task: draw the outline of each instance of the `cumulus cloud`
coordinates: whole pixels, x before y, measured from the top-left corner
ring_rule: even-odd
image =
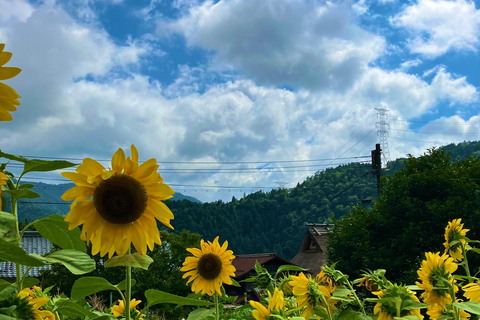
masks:
[[[190,6],[186,14],[176,20],[171,21],[159,20],[158,34],[175,32],[183,35],[190,46],[197,46],[214,52],[217,60],[231,65],[245,75],[263,84],[286,85],[311,89],[326,88],[344,89],[349,87],[367,67],[373,61],[383,52],[385,44],[383,38],[366,31],[354,23],[350,15],[351,9],[345,4],[334,4],[330,2],[321,5],[312,1],[282,1],[268,0],[259,2],[252,0],[217,1],[210,1],[194,6]]]
[[[412,37],[408,39],[408,47],[411,52],[418,53],[430,58],[434,58],[442,55],[451,50],[462,51],[476,51],[479,43],[480,31],[480,10],[476,10],[474,1],[464,0],[419,0],[418,2],[404,8],[405,9],[390,20],[393,26],[406,28],[410,32]]]

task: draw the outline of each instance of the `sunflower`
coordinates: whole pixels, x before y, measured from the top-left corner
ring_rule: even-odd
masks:
[[[153,250],[155,243],[162,244],[155,218],[168,227],[173,229],[169,221],[174,218],[171,211],[162,201],[171,198],[174,192],[163,180],[157,170],[159,166],[154,158],[150,159],[139,165],[137,149],[132,144],[131,149],[131,157],[126,158],[123,150],[119,148],[113,156],[111,161],[112,169],[106,169],[98,162],[90,158],[85,158],[82,163],[77,167],[76,172],[63,172],[62,176],[71,180],[76,186],[66,191],[62,196],[63,201],[72,201],[70,210],[65,219],[69,224],[70,231],[83,224],[81,235],[81,239],[92,244],[92,255],[99,253],[103,257],[107,252],[110,259],[116,251],[117,256],[124,256],[132,243],[139,254],[146,255],[147,249]]]
[[[416,285],[425,291],[423,295],[424,302],[428,305],[438,304],[440,308],[444,309],[446,305],[452,303],[452,299],[449,293],[449,288],[444,284],[443,280],[449,280],[452,284],[455,282],[451,274],[457,270],[458,264],[454,263],[452,258],[445,254],[444,253],[441,257],[439,252],[435,253],[427,252],[429,253],[425,253],[426,259],[421,262],[421,267],[417,272],[420,282],[416,282]],[[459,289],[454,285],[455,291]]]
[[[371,292],[373,291],[377,291],[379,289],[377,284],[368,276],[364,276],[357,285],[358,286],[365,286],[366,289]]]
[[[114,317],[117,318],[121,316],[122,316],[125,311],[125,305],[123,300],[118,300],[119,304],[120,305],[116,305],[112,306],[111,311]],[[132,299],[130,303],[130,310],[134,309],[137,305],[141,303],[141,300]],[[136,310],[137,315],[140,314],[140,311]]]
[[[463,224],[461,223],[461,219],[455,219],[449,223],[445,229],[445,238],[446,242],[443,244],[445,248],[445,253],[448,253],[455,261],[459,261],[463,260],[462,246],[464,247],[466,243],[464,237],[469,230],[470,229],[463,229]],[[451,246],[450,244],[454,241],[460,241],[461,243],[457,243]]]
[[[480,303],[480,284],[478,283],[470,283],[462,287],[463,291],[466,293],[464,294],[467,299],[471,301],[475,301]]]
[[[0,44],[0,117],[0,121],[11,121],[13,118],[9,112],[15,111],[17,110],[16,106],[20,105],[20,102],[17,100],[22,97],[11,87],[1,82],[2,80],[6,80],[14,77],[20,73],[21,69],[14,67],[3,67],[12,57],[12,53],[4,51],[5,44]]]
[[[54,316],[53,312],[46,310],[40,310],[46,303],[50,301],[50,299],[46,297],[33,298],[33,294],[31,295],[32,290],[29,288],[25,288],[17,294],[22,299],[27,300],[29,305],[31,308],[31,315],[30,319],[39,320],[43,320],[46,318]],[[25,319],[29,319],[28,317]]]
[[[272,310],[278,311],[283,310],[285,306],[285,302],[283,292],[276,288],[275,288],[273,296],[268,290],[269,301],[268,305],[268,309],[260,303],[252,300],[249,301],[251,306],[257,310],[252,310],[252,316],[257,320],[266,320],[269,315],[270,315]]]
[[[450,319],[453,318],[453,313],[456,311],[449,309],[442,309],[439,305],[435,304],[428,307],[427,315],[429,316],[431,320],[435,320],[439,318],[440,316],[444,315],[446,319]],[[461,320],[467,320],[469,319],[471,315],[463,310],[460,310],[460,314],[459,315]]]
[[[335,305],[336,300],[330,299],[331,296],[329,287],[320,284],[309,276],[308,274],[308,278],[302,271],[298,276],[292,276],[292,280],[289,284],[293,287],[293,294],[298,297],[296,300],[298,304],[300,309],[305,307],[301,315],[301,316],[308,320],[315,312],[315,306],[322,305],[321,300],[322,295],[328,303],[331,311],[336,310]],[[320,319],[318,315],[316,319]]]
[[[316,279],[318,282],[326,286],[330,289],[330,292],[332,295],[336,288],[336,284],[335,282],[330,275],[323,270],[318,274],[317,273]]]
[[[206,243],[202,238],[200,245],[200,249],[196,248],[187,248],[187,251],[194,255],[186,258],[181,269],[185,273],[182,278],[190,277],[187,284],[193,281],[191,288],[193,292],[198,293],[207,294],[211,296],[216,292],[221,296],[220,287],[222,283],[232,284],[231,276],[235,276],[236,268],[232,265],[232,261],[235,257],[231,250],[227,250],[228,244],[226,240],[221,247],[217,236],[213,242]]]
[[[374,308],[374,314],[378,314],[377,320],[394,320],[398,313],[400,317],[415,316],[420,319],[423,319],[420,312],[420,309],[412,309],[412,304],[419,303],[419,300],[413,292],[404,286],[390,285],[389,287],[381,291],[371,292],[378,296],[378,301]]]

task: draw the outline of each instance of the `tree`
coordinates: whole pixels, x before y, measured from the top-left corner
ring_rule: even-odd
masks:
[[[443,252],[443,233],[448,222],[459,217],[471,231],[468,236],[472,238],[478,237],[480,230],[480,193],[480,160],[472,158],[452,161],[450,155],[443,149],[431,149],[424,155],[417,158],[410,156],[405,162],[405,167],[391,176],[385,177],[382,181],[383,186],[381,195],[371,210],[358,207],[349,213],[344,219],[336,221],[329,237],[329,247],[328,251],[330,263],[338,261],[338,267],[353,276],[357,275],[361,270],[383,268],[387,270],[389,279],[405,283],[413,283],[416,278],[416,272],[425,252]]]

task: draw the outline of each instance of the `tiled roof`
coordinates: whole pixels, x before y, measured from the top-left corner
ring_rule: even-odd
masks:
[[[49,252],[52,248],[52,244],[46,239],[41,236],[38,232],[34,231],[26,231],[23,236],[21,246],[29,254],[33,253],[43,255]],[[16,278],[16,268],[14,263],[9,262],[0,263],[0,278]],[[33,267],[29,272],[28,277],[40,277],[40,271],[46,268],[49,268],[49,266],[45,266],[41,267]],[[22,274],[27,271],[27,266],[22,266]]]
[[[292,264],[292,263],[280,257],[275,253],[264,253],[260,254],[254,254],[236,255],[234,261],[233,259],[232,264],[236,269],[235,278],[242,276],[251,271],[254,270],[255,263],[257,260],[259,264],[262,265],[273,259],[280,259],[285,264]]]

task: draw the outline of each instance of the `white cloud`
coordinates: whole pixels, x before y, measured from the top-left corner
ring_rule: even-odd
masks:
[[[0,0],[0,21],[6,21],[10,19],[17,19],[24,22],[30,17],[34,10],[34,8],[28,1],[20,0]]]
[[[397,27],[403,27],[410,31],[413,37],[409,39],[408,46],[411,52],[418,53],[430,58],[434,58],[442,55],[451,50],[457,50],[476,51],[479,43],[480,31],[480,11],[476,9],[474,1],[464,0],[419,0],[418,3],[408,6],[400,13],[391,19],[391,23]]]
[[[266,0],[261,2],[252,0],[217,1],[207,1],[200,5],[189,7],[188,14],[175,21],[160,20],[157,30],[159,34],[169,34],[174,31],[183,34],[190,46],[195,46],[214,51],[219,62],[231,65],[245,75],[261,83],[267,84],[284,85],[314,89],[321,88],[332,88],[343,89],[348,88],[367,67],[373,61],[383,52],[385,44],[383,38],[365,31],[354,23],[350,15],[351,9],[345,4],[334,4],[330,2],[322,5],[309,1],[284,1]]]
[[[475,87],[468,82],[465,77],[453,78],[450,73],[446,72],[445,68],[440,68],[435,76],[432,81],[432,86],[436,96],[439,99],[448,99],[452,104],[457,103],[470,103],[478,101],[478,93]]]

